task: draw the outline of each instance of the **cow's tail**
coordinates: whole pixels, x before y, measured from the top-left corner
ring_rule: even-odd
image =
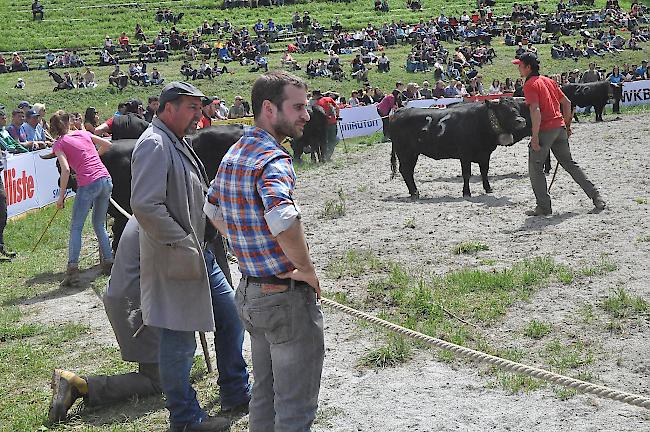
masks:
[[[392,140],[391,162],[391,180],[395,178],[397,170],[397,162],[395,146],[395,140]]]

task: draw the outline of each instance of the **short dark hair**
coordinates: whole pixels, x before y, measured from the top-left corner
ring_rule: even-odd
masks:
[[[257,79],[253,85],[251,95],[251,102],[254,119],[261,113],[263,101],[268,100],[276,106],[281,112],[283,103],[286,98],[284,90],[286,86],[291,85],[302,88],[307,92],[307,84],[301,79],[290,73],[282,71],[272,71],[262,75]]]
[[[151,104],[153,102],[159,101],[159,97],[157,96],[149,96],[148,99],[148,104]]]

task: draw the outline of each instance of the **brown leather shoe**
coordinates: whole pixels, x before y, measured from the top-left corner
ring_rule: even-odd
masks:
[[[77,265],[68,265],[66,272],[66,275],[61,284],[63,286],[68,286],[72,287],[76,286],[79,282],[79,270]]]
[[[58,369],[55,369],[52,377],[51,386],[53,393],[48,415],[48,419],[50,423],[54,423],[64,421],[66,420],[68,411],[77,399],[81,397],[81,395],[77,389],[65,378],[61,376],[62,370]]]

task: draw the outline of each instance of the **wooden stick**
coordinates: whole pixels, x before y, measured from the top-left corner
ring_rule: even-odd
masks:
[[[207,342],[206,337],[204,332],[199,332],[199,336],[201,345],[202,347],[205,360],[208,373],[212,373],[213,372],[213,368],[211,362],[210,355]]]

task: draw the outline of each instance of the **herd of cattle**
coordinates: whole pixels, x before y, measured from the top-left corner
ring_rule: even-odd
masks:
[[[413,178],[415,166],[420,154],[436,159],[460,159],[463,178],[463,196],[470,196],[469,182],[472,162],[479,164],[484,189],[488,193],[493,192],[488,180],[490,156],[499,145],[509,146],[531,135],[531,122],[528,108],[522,98],[506,98],[476,102],[458,103],[442,109],[432,108],[414,108],[400,109],[391,117],[390,124],[392,147],[391,163],[392,173],[396,175],[398,159],[400,172],[412,198],[417,198],[419,194]],[[221,160],[229,148],[242,136],[243,126],[235,124],[214,126],[200,130],[190,138],[195,152],[203,163],[209,178],[214,178]],[[101,158],[113,178],[112,197],[122,208],[131,213],[130,201],[131,185],[131,155],[137,139],[113,140],[113,145]],[[326,143],[325,130],[326,121],[324,111],[310,108],[310,120],[305,127],[303,136],[291,144],[295,157],[299,159],[304,151],[312,152],[312,159]],[[589,105],[594,106],[598,120],[602,119],[602,111],[611,95],[608,82],[585,84],[571,84],[571,88],[562,89],[574,105],[583,107]],[[127,220],[112,204],[108,212],[114,219],[113,230],[114,240],[113,247],[116,248]]]

